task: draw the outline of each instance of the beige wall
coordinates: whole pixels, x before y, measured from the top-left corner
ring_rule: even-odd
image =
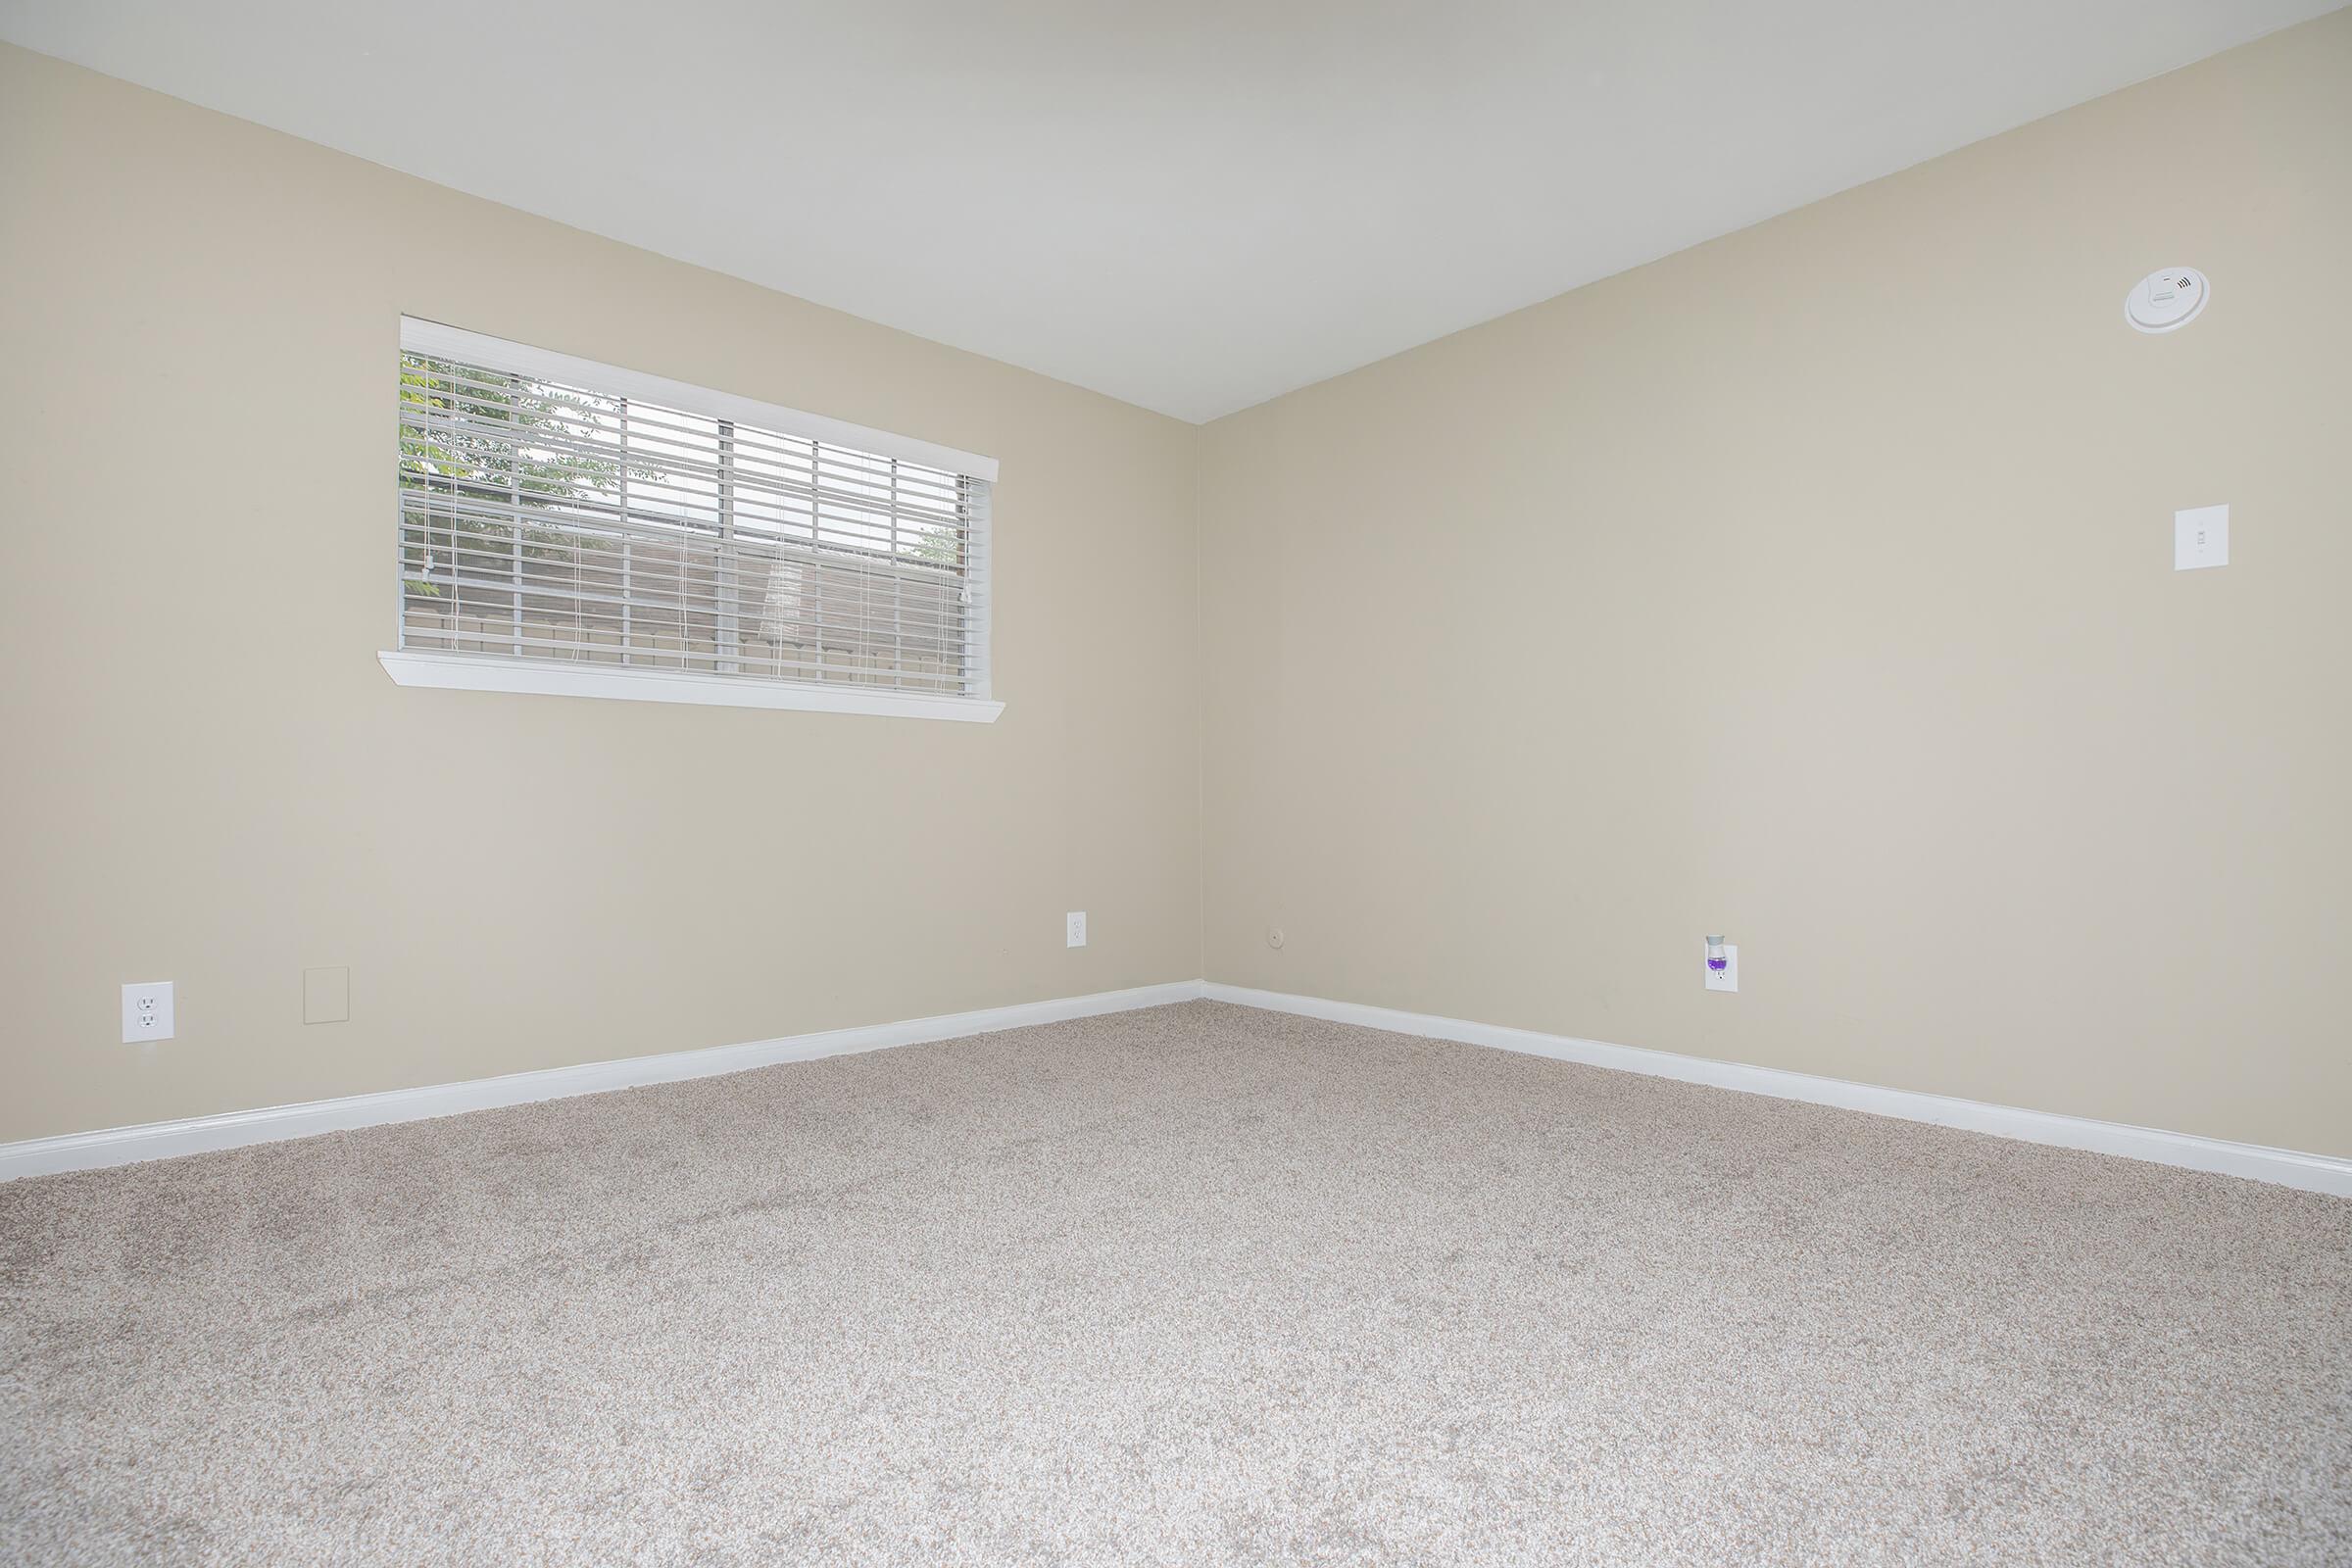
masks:
[[[0,784],[8,896],[0,914],[0,1140],[456,1079],[1195,976],[2337,1153],[2352,1152],[2351,574],[2352,318],[2332,309],[2352,231],[2352,18],[2346,13],[1197,431],[1102,398],[503,209],[18,51],[0,47]],[[391,359],[401,311],[998,455],[998,723],[994,727],[399,689],[374,664],[390,609]],[[2147,339],[2119,319],[2130,280],[2182,261],[2212,272],[2217,303],[2187,333]],[[150,1049],[114,1044],[117,985],[168,975],[180,985],[181,1039]],[[2175,576],[2170,512],[2233,504],[2235,564]],[[300,969],[349,963],[354,1020],[302,1027]],[[1741,944],[1743,994],[1701,993],[1694,945],[1711,928]],[[1059,913],[1089,908],[1094,946],[1062,949]]]
[[[2313,1151],[2352,1154],[2352,13],[2344,13],[1211,425],[1202,446],[1206,967],[1210,978]],[[2125,327],[2121,297],[2148,270],[2185,263],[2211,272],[2215,303],[2188,331],[2159,339]],[[2230,502],[2234,563],[2222,571],[2171,571],[2172,510]],[[1741,946],[1742,993],[1702,994],[1696,947],[1714,929]]]
[[[0,916],[0,1140],[472,1077],[1181,979],[1200,974],[1194,429],[1174,420],[458,194],[11,48],[0,47],[0,524],[1,793],[7,891]],[[402,311],[997,456],[997,693],[1008,706],[995,726],[398,689],[374,662],[391,629],[396,322]],[[118,985],[165,976],[177,982],[181,1038],[153,1048],[117,1045]],[[353,1021],[302,1026],[301,969],[350,964]],[[1092,945],[1065,950],[1060,916],[1090,911]]]

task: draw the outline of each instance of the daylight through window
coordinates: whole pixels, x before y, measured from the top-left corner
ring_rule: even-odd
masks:
[[[399,382],[401,648],[507,660],[987,698],[987,527],[992,475],[959,471],[958,455],[868,431],[845,442],[837,423],[413,321],[404,323]]]

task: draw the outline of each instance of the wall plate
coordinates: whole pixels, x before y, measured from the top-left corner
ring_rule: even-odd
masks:
[[[2226,566],[2230,560],[2230,507],[2226,504],[2175,512],[2176,571]]]
[[[151,1042],[173,1039],[175,1032],[174,987],[171,981],[125,983],[122,988],[122,1043]]]

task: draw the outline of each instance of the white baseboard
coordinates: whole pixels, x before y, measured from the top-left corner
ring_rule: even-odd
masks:
[[[1394,1032],[1479,1045],[1625,1071],[1980,1132],[2028,1142],[2114,1154],[2352,1198],[2352,1160],[1989,1103],[1482,1023],[1209,982],[1202,991],[1211,1000]]]
[[[774,1064],[971,1035],[1193,1000],[1203,994],[1200,981],[1193,980],[748,1043],[70,1135],[0,1145],[0,1180],[156,1159],[349,1129],[735,1072]]]
[[[2262,1147],[1382,1007],[1199,981],[1180,982],[748,1043],[0,1145],[0,1180],[169,1157],[350,1129],[734,1072],[765,1066],[1171,1004],[1201,998],[1399,1033],[1484,1046],[1603,1067],[2252,1179],[2352,1198],[2352,1159]]]

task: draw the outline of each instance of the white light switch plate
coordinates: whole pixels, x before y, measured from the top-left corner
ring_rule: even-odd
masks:
[[[2227,504],[2175,512],[2176,571],[2227,565],[2230,558],[2230,508]]]
[[[1087,945],[1087,914],[1083,911],[1073,911],[1066,914],[1066,946],[1071,949],[1082,948]]]
[[[166,981],[125,984],[122,988],[122,1039],[125,1043],[172,1039],[174,1031],[173,984]]]
[[[1707,967],[1705,944],[1701,943],[1701,966],[1706,991],[1739,992],[1739,950],[1737,945],[1726,944],[1724,950],[1727,960],[1726,968],[1719,973]]]

